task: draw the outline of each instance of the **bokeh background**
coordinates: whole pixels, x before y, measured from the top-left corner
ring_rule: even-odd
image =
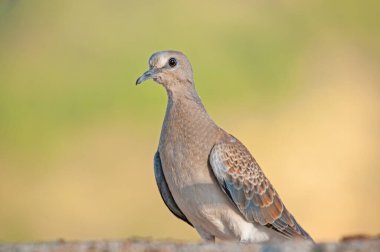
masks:
[[[380,7],[379,1],[334,1],[326,0],[304,1],[230,1],[222,0],[200,1],[135,1],[113,0],[54,1],[48,0],[0,0],[0,241],[6,242],[62,239],[112,239],[139,236],[157,239],[169,238],[195,241],[200,239],[194,230],[174,217],[164,206],[155,184],[152,160],[157,146],[166,104],[166,94],[163,88],[150,81],[139,87],[134,86],[136,78],[148,68],[147,61],[153,52],[166,49],[177,49],[185,52],[193,64],[197,89],[211,115],[217,123],[243,141],[252,152],[280,194],[287,206],[306,230],[318,241],[335,240],[345,235],[361,233],[378,234],[380,230]]]

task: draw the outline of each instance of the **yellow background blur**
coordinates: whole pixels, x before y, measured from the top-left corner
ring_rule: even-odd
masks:
[[[193,64],[197,89],[208,111],[217,123],[245,143],[256,158],[290,210],[302,226],[318,241],[337,239],[344,235],[357,233],[378,234],[380,230],[380,7],[379,1],[284,1],[220,1],[134,1],[112,0],[63,1],[41,0],[0,0],[0,241],[30,241],[34,240],[124,238],[134,236],[199,240],[196,232],[171,214],[163,204],[155,184],[152,161],[157,145],[166,104],[165,90],[151,81],[137,87],[134,80],[147,69],[147,60],[154,51],[173,49],[184,51]]]

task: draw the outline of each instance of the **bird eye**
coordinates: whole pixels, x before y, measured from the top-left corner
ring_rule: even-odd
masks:
[[[174,67],[177,65],[177,60],[174,58],[170,58],[168,62],[169,66],[173,68]]]

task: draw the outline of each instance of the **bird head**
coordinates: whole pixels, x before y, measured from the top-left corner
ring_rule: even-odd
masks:
[[[150,57],[149,62],[149,70],[139,77],[136,82],[136,85],[141,84],[144,80],[152,79],[156,82],[163,85],[167,90],[180,89],[186,86],[193,86],[193,73],[192,68],[190,63],[184,54],[178,51],[160,51],[155,53]]]

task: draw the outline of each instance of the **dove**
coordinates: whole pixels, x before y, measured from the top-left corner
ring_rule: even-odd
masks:
[[[192,66],[187,58],[182,52],[170,50],[156,52],[149,59],[149,69],[137,79],[136,86],[151,78],[164,87],[167,93],[168,100],[157,151],[154,156],[154,173],[160,194],[165,204],[174,215],[196,229],[202,239],[207,242],[215,242],[215,239],[246,243],[272,241],[282,241],[291,239],[308,240],[312,241],[311,237],[298,223],[282,202],[279,195],[247,148],[236,138],[219,127],[209,116],[195,88]]]

